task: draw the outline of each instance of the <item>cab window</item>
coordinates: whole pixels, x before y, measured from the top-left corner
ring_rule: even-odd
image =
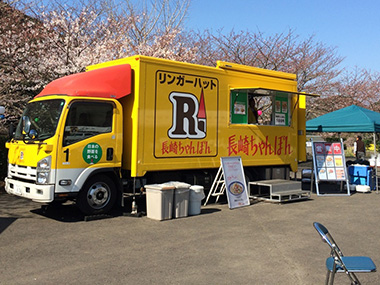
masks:
[[[108,133],[112,131],[113,105],[112,103],[98,102],[75,102],[70,105],[65,125],[63,144],[65,146],[81,141],[90,137],[105,133]]]
[[[261,125],[290,126],[290,121],[289,102],[290,98],[289,93],[274,90],[252,89],[238,89],[234,90],[231,90],[231,103],[230,118],[232,124],[245,124],[250,125],[254,124]]]

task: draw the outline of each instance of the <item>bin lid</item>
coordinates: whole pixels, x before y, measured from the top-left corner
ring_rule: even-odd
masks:
[[[190,189],[188,188],[192,185],[183,182],[175,181],[172,181],[164,183],[165,185],[173,187],[176,189]]]
[[[359,192],[370,192],[371,190],[370,191],[370,186],[366,185],[356,185],[356,191]]]
[[[148,185],[144,185],[145,189],[154,190],[172,190],[176,188],[173,186],[168,185],[164,184],[152,184]]]
[[[190,187],[190,191],[191,190],[197,193],[200,193],[204,191],[204,187],[199,185],[193,185]]]

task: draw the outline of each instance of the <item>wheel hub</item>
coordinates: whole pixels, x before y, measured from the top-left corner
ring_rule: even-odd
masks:
[[[101,183],[96,183],[89,189],[87,197],[88,203],[90,205],[95,209],[100,209],[104,207],[108,202],[109,201],[110,193],[109,195],[110,189],[106,186],[108,185],[104,185]]]

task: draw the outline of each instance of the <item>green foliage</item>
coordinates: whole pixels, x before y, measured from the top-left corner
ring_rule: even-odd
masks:
[[[369,148],[371,145],[373,148],[373,138],[364,139],[363,137],[363,142],[364,142],[366,147]],[[376,143],[376,148],[378,152],[380,149],[380,142],[377,138]]]
[[[329,136],[331,137],[326,137],[325,140],[327,142],[340,142],[340,140],[339,136]]]
[[[9,137],[0,135],[0,181],[3,181],[7,174],[7,161],[8,149],[5,148],[5,143]]]
[[[353,147],[352,147],[345,149],[345,157],[348,158],[354,158],[355,156],[353,152]]]
[[[364,138],[362,139],[367,149],[369,149],[373,151],[373,144],[374,142],[372,137],[368,138]],[[377,137],[376,140],[376,149],[378,153],[380,150],[380,142]]]
[[[362,139],[366,147],[367,147],[371,144],[373,144],[373,139],[366,139],[364,138]]]

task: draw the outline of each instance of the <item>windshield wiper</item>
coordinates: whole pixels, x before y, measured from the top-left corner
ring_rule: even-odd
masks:
[[[38,141],[44,140],[53,136],[50,134],[41,134],[43,135],[39,135],[36,139]]]

